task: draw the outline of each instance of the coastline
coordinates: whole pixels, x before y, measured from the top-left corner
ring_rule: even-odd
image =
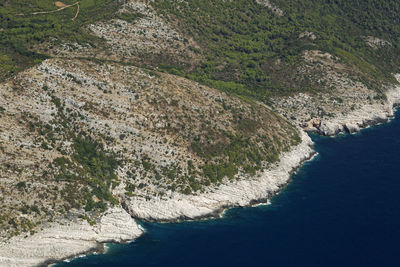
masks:
[[[156,197],[149,200],[137,197],[124,201],[123,206],[132,217],[148,221],[167,222],[173,222],[183,220],[195,220],[213,217],[218,217],[226,208],[237,207],[253,206],[261,203],[265,203],[290,181],[290,177],[293,171],[301,167],[304,162],[313,158],[315,151],[312,149],[313,143],[306,132],[316,132],[322,135],[334,137],[340,133],[354,133],[358,132],[362,129],[386,122],[394,116],[394,109],[400,102],[400,86],[394,86],[385,93],[386,97],[385,103],[366,105],[359,109],[345,115],[335,117],[331,119],[322,121],[319,128],[300,130],[301,134],[302,142],[290,151],[281,154],[279,163],[252,178],[223,184],[212,192],[194,196],[188,196],[180,194],[171,194],[168,199],[163,199]],[[400,83],[400,73],[394,76]]]
[[[307,132],[314,132],[326,136],[335,136],[340,133],[350,133],[350,134],[358,132],[362,129],[382,123],[385,123],[394,116],[394,108],[400,104],[400,86],[398,85],[390,89],[385,93],[386,97],[385,101],[381,103],[376,103],[364,106],[347,114],[342,114],[333,118],[325,120],[320,120],[319,124],[303,128]],[[395,77],[400,84],[400,74],[396,74]]]
[[[142,200],[136,201],[137,206],[132,205],[128,206],[126,201],[122,203],[123,208],[117,207],[108,210],[96,225],[92,226],[86,221],[81,219],[72,222],[65,220],[61,222],[49,224],[46,228],[33,235],[25,237],[20,235],[0,243],[0,266],[13,266],[17,267],[32,266],[46,266],[69,259],[96,252],[104,252],[104,243],[122,243],[132,241],[141,235],[144,231],[136,222],[134,218],[146,220],[156,220],[160,222],[166,222],[184,220],[194,220],[220,216],[224,210],[234,207],[254,206],[261,203],[265,203],[283,187],[288,184],[291,174],[306,161],[312,158],[315,153],[312,148],[312,142],[310,138],[305,132],[301,131],[302,137],[302,142],[292,150],[281,155],[280,161],[271,168],[263,172],[260,177],[255,177],[249,180],[242,180],[222,185],[212,193],[196,196],[190,196],[177,194],[173,199],[165,200],[155,199],[151,201]],[[135,209],[142,209],[139,213]]]
[[[389,120],[394,114],[394,107],[400,103],[400,87],[395,87],[386,92],[387,99],[383,105],[372,104],[351,113],[321,122],[320,128],[301,130],[302,142],[290,151],[281,154],[279,163],[248,180],[241,180],[221,185],[212,192],[193,196],[174,194],[167,199],[155,198],[148,200],[136,197],[122,202],[122,207],[114,208],[107,211],[96,225],[92,226],[84,220],[79,220],[72,222],[66,220],[60,223],[53,223],[46,226],[46,228],[31,236],[25,237],[20,235],[0,243],[0,266],[44,266],[90,253],[104,251],[104,243],[121,243],[134,240],[144,232],[133,218],[150,221],[167,222],[185,220],[195,220],[220,216],[224,210],[234,207],[254,206],[260,204],[265,203],[289,183],[291,174],[296,170],[301,167],[304,162],[312,159],[316,152],[312,149],[313,143],[305,131],[317,132],[323,135],[334,136],[342,132],[354,133],[366,128]],[[400,74],[395,77],[400,81]]]
[[[115,207],[110,209],[103,215],[98,223],[92,226],[86,221],[81,219],[73,221],[64,220],[58,223],[52,223],[44,229],[33,235],[25,237],[21,235],[13,237],[9,240],[0,244],[0,266],[46,266],[50,264],[62,261],[66,259],[74,258],[83,254],[97,252],[103,250],[103,244],[112,242],[123,243],[134,239],[141,235],[143,231],[129,215],[123,209]]]
[[[288,183],[291,173],[303,163],[312,157],[315,153],[312,148],[312,142],[309,136],[302,131],[302,142],[290,151],[281,154],[279,162],[272,167],[260,173],[254,177],[244,180],[239,180],[221,185],[212,192],[191,196],[175,193],[171,194],[170,198],[163,198],[155,197],[149,200],[137,197],[126,200],[122,203],[124,207],[132,217],[148,221],[168,222],[184,220],[195,220],[219,216],[223,210],[232,207],[238,207],[251,206],[256,204],[265,202],[269,199]]]

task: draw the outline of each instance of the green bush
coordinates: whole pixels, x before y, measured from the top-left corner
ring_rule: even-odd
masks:
[[[315,86],[306,81],[302,82],[294,82],[293,70],[301,63],[300,59],[304,50],[317,49],[339,56],[345,63],[361,70],[360,76],[364,77],[370,87],[374,89],[372,80],[395,82],[390,74],[399,71],[400,59],[400,47],[397,43],[400,39],[400,24],[398,20],[400,5],[398,1],[390,0],[323,1],[319,0],[292,1],[278,0],[272,1],[284,11],[286,15],[279,17],[268,8],[262,6],[253,1],[244,0],[230,1],[200,1],[196,0],[178,1],[159,0],[151,3],[161,13],[165,14],[178,21],[183,31],[195,38],[205,59],[199,64],[185,68],[171,65],[164,69],[174,74],[181,75],[228,92],[257,98],[266,102],[271,94],[284,94],[303,90],[313,90]],[[365,44],[364,37],[370,35],[389,40],[394,45],[377,50],[372,49]],[[299,34],[305,31],[313,32],[317,37],[314,41],[307,38],[299,38]],[[276,64],[278,59],[281,64]]]

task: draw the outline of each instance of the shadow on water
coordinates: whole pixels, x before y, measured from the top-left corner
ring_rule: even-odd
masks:
[[[343,135],[333,139],[312,135],[318,155],[313,161],[308,162],[293,175],[291,183],[271,200],[271,204],[250,208],[235,208],[227,211],[222,219],[171,224],[143,223],[146,233],[134,242],[124,245],[111,245],[107,253],[103,255],[94,255],[58,265],[67,267],[78,266],[213,266],[398,266],[398,240],[400,240],[400,200],[400,119],[396,118],[392,122],[364,130],[356,135]]]

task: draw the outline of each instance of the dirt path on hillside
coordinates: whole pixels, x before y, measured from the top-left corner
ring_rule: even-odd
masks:
[[[79,2],[77,2],[73,4],[69,5],[65,5],[64,3],[60,2],[56,2],[55,5],[61,8],[55,9],[57,10],[47,11],[42,11],[30,13],[30,15],[48,14],[55,13],[59,12],[67,8],[74,7],[72,6],[77,6],[77,10],[75,16],[70,20],[74,21],[78,16],[80,11],[80,7]],[[24,14],[17,14],[20,16],[24,16]]]
[[[73,22],[78,16],[80,11],[80,6],[78,1],[77,3],[77,10],[75,15],[72,19]]]

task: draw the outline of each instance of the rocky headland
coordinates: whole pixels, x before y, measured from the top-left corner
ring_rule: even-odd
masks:
[[[85,60],[50,59],[17,75],[1,86],[0,146],[2,166],[0,170],[1,178],[1,238],[0,266],[34,266],[101,249],[102,242],[119,242],[135,239],[141,232],[133,218],[165,221],[215,216],[226,207],[248,205],[257,200],[265,200],[287,183],[291,171],[312,155],[311,141],[305,134],[263,105],[255,101],[245,101],[180,77],[116,63],[99,64]]]
[[[144,197],[139,196],[122,198],[120,208],[112,208],[101,216],[95,225],[91,225],[87,220],[79,219],[63,219],[56,223],[46,223],[36,234],[29,236],[17,236],[2,242],[0,254],[0,266],[31,266],[44,265],[90,252],[103,252],[103,244],[107,242],[125,242],[133,240],[139,236],[143,231],[134,220],[139,219],[153,221],[169,221],[190,220],[211,217],[218,217],[224,209],[237,206],[247,206],[266,201],[288,183],[291,173],[315,153],[312,148],[312,141],[304,131],[312,131],[332,137],[340,132],[356,132],[363,128],[386,121],[393,116],[393,110],[400,100],[400,90],[398,86],[387,91],[387,100],[382,104],[367,105],[358,111],[345,116],[322,121],[319,127],[306,128],[301,133],[301,143],[296,146],[289,151],[281,153],[279,162],[251,177],[244,177],[235,181],[225,181],[219,186],[208,192],[195,195],[187,195],[177,192],[162,196]],[[349,125],[357,125],[351,131]]]
[[[154,221],[171,221],[188,220],[212,217],[217,217],[225,209],[237,206],[249,206],[266,201],[288,183],[291,173],[305,161],[311,158],[314,153],[311,140],[306,133],[302,133],[302,142],[291,150],[280,155],[280,161],[267,170],[258,173],[252,178],[247,177],[234,182],[226,182],[211,192],[193,196],[176,193],[163,199],[158,197],[150,198],[131,198],[122,202],[120,208],[113,208],[105,212],[94,225],[85,220],[77,218],[73,215],[69,218],[58,218],[57,223],[45,223],[35,235],[17,236],[2,242],[0,246],[0,266],[39,266],[48,264],[84,254],[94,252],[103,252],[103,243],[124,242],[131,241],[140,236],[143,231],[133,218]]]
[[[342,132],[354,133],[363,128],[385,122],[394,115],[394,106],[400,103],[400,75],[395,75],[396,81],[380,73],[376,67],[344,50],[337,49],[335,56],[316,47],[322,34],[307,28],[291,36],[293,43],[302,45],[300,54],[286,59],[272,56],[265,62],[248,61],[244,70],[232,57],[245,58],[261,44],[247,41],[227,45],[225,49],[239,46],[229,53],[230,63],[218,58],[207,49],[219,49],[221,45],[207,47],[210,42],[222,42],[224,37],[235,33],[227,28],[202,28],[204,34],[211,34],[211,39],[204,39],[192,30],[190,23],[197,22],[198,9],[194,8],[196,20],[180,21],[178,14],[172,15],[164,12],[170,3],[176,4],[180,11],[191,12],[183,1],[164,1],[160,7],[156,1],[129,0],[110,3],[115,12],[104,19],[82,24],[85,38],[79,42],[48,37],[31,45],[29,52],[47,54],[48,58],[17,72],[0,85],[0,266],[44,266],[87,253],[104,251],[104,243],[132,241],[144,232],[136,220],[166,222],[217,217],[227,208],[264,203],[289,182],[292,172],[315,154],[309,132],[333,137]],[[257,95],[246,88],[241,79],[246,76],[252,86],[265,81],[264,77],[252,69],[258,66],[267,74],[272,86],[294,90]],[[288,17],[285,9],[273,1],[256,0],[257,8],[282,21]],[[382,38],[362,35],[358,43],[378,52],[393,48],[392,43]],[[229,5],[235,6],[233,1],[221,1]]]
[[[136,238],[141,235],[143,231],[125,210],[118,208],[112,208],[104,213],[96,225],[91,225],[87,221],[78,219],[73,217],[69,218],[59,218],[57,223],[48,223],[42,226],[43,227],[37,234],[29,236],[17,236],[5,241],[0,244],[0,266],[43,266],[69,258],[74,257],[90,252],[100,252],[104,251],[103,243],[108,242],[127,242]]]
[[[332,96],[312,96],[301,94],[301,96],[287,98],[282,101],[289,104],[293,106],[289,109],[281,108],[277,108],[278,112],[285,116],[289,116],[294,121],[307,132],[312,132],[327,136],[335,136],[340,133],[355,133],[360,131],[360,129],[386,122],[394,115],[394,109],[400,102],[400,87],[396,85],[388,87],[383,97],[376,100],[371,100],[376,96],[375,93],[370,91],[365,95],[356,99],[343,99],[339,105],[335,100],[328,102],[320,99],[332,98]],[[312,110],[322,110],[324,109],[332,112],[324,116],[309,117]],[[400,80],[400,75],[394,75],[399,82]],[[302,110],[297,113],[296,110]]]

